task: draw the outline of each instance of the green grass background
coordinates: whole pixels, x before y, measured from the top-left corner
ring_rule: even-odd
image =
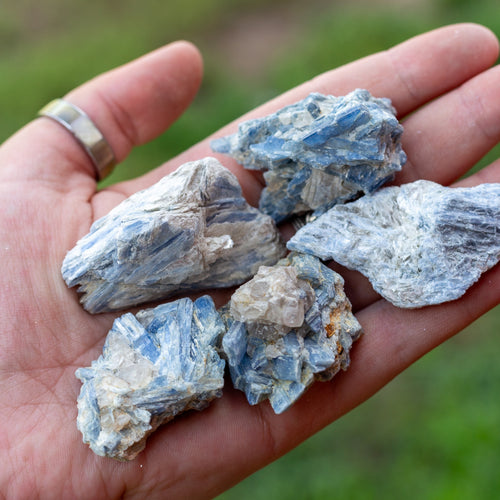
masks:
[[[136,149],[106,182],[110,183],[141,174],[180,152],[249,109],[316,74],[390,46],[429,29],[462,20],[482,23],[500,35],[500,5],[497,0],[376,0],[372,1],[280,0],[162,0],[44,0],[17,0],[1,7],[0,24],[0,141],[29,121],[42,105],[95,75],[178,38],[193,40],[201,49],[206,63],[203,87],[190,109],[167,133],[151,143]],[[220,499],[371,499],[401,498],[414,499],[492,499],[500,497],[500,404],[498,400],[500,311],[498,307],[455,338],[430,353],[367,402],[278,461],[260,471],[222,495]],[[248,41],[250,66],[225,50],[232,40]],[[263,34],[273,32],[266,50],[252,45]],[[482,163],[498,158],[498,147]]]

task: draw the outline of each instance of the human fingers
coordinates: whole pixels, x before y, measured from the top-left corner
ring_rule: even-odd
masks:
[[[149,141],[161,133],[179,116],[195,95],[201,81],[202,65],[199,52],[188,42],[176,42],[153,52],[121,67],[99,76],[70,92],[65,99],[84,110],[102,133],[111,147],[118,162],[124,159],[134,146]],[[83,183],[92,193],[95,188],[95,174],[93,164],[83,149],[61,125],[47,118],[39,118],[26,126],[3,145],[0,151],[0,180],[45,181],[61,190],[69,190]]]
[[[493,64],[498,54],[498,42],[490,31],[477,25],[465,24],[442,28],[414,38],[391,49],[328,72],[290,91],[244,116],[241,120],[264,115],[303,97],[312,91],[336,94],[346,93],[356,87],[366,87],[377,95],[391,97],[401,117],[447,91],[459,93],[465,90],[452,90],[471,79],[463,88],[469,88],[470,95],[484,87],[491,93],[495,89],[495,70],[481,74]],[[158,169],[138,179],[120,186],[126,195],[148,186],[184,162],[213,154],[208,141],[204,141]],[[342,270],[342,274],[346,277],[346,286],[355,311],[379,298],[368,282],[356,272]],[[252,204],[258,204],[262,184],[253,179],[244,185],[244,193]],[[419,123],[408,122],[405,126],[404,139],[410,145],[419,144]],[[482,140],[477,147],[473,148],[463,165],[467,166],[490,147],[491,141]],[[232,160],[221,155],[217,155],[224,165],[233,170],[244,182],[252,175],[242,173],[241,168]],[[430,126],[439,127],[440,121],[432,116],[432,103],[418,114],[428,121]],[[414,161],[410,154],[410,160],[404,171],[412,170],[414,162],[424,170],[419,157]],[[498,107],[492,106],[483,120],[494,120]],[[233,132],[239,120],[215,134],[221,135]],[[444,102],[439,108],[447,110],[451,97],[443,96]],[[451,113],[448,113],[447,132],[454,125]],[[453,164],[451,159],[442,171],[453,169]],[[480,120],[478,110],[476,106],[475,119]],[[461,137],[458,131],[453,137]]]
[[[472,175],[459,180],[452,186],[461,187],[469,187],[480,184],[485,183],[496,183],[500,182],[500,159],[498,159],[488,166],[483,168]]]
[[[216,136],[233,133],[240,121],[265,115],[302,98],[314,91],[329,94],[339,95],[347,93],[357,87],[367,88],[376,96],[390,97],[401,118],[405,115],[440,95],[447,92],[490,67],[496,60],[498,53],[498,42],[493,34],[484,27],[471,24],[462,24],[442,28],[411,39],[387,51],[381,52],[325,73],[291,90],[254,110],[217,132]],[[242,169],[233,161],[221,155],[214,155],[210,148],[209,139],[196,145],[161,167],[132,182],[128,182],[119,188],[127,195],[150,185],[183,163],[209,155],[217,156],[226,166],[237,173]],[[255,183],[249,193],[249,202],[257,203],[262,186]]]
[[[401,184],[423,178],[447,185],[454,181],[465,173],[500,141],[500,93],[498,89],[500,78],[500,67],[497,66],[471,79],[452,91],[416,111],[404,123],[403,145],[408,157],[408,162],[397,176],[396,183]]]

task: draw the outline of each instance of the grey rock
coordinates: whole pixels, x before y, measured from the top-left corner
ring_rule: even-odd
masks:
[[[399,187],[389,187],[351,203],[334,207],[316,220],[302,227],[288,243],[289,249],[315,255],[324,260],[332,259],[349,268],[358,270],[369,278],[375,290],[398,307],[412,308],[441,303],[459,298],[487,270],[496,265],[500,258],[500,184],[485,184],[471,188],[447,188],[429,181],[422,180]]]
[[[350,362],[349,352],[353,343],[361,333],[361,327],[351,311],[351,306],[343,290],[343,279],[313,256],[292,253],[273,267],[262,266],[254,278],[239,288],[221,313],[229,328],[222,341],[222,349],[228,363],[232,380],[235,387],[245,392],[248,402],[253,405],[268,399],[276,413],[281,413],[291,406],[315,380],[329,380],[340,370],[346,370]]]
[[[406,161],[406,156],[401,147],[402,128],[395,116],[395,111],[389,99],[372,97],[368,91],[357,89],[346,96],[336,97],[314,93],[298,103],[288,106],[271,115],[241,123],[236,134],[211,141],[212,150],[230,155],[246,168],[263,170],[267,187],[263,190],[259,208],[279,222],[292,215],[312,211],[319,215],[335,204],[354,199],[365,193],[371,193],[393,177]]]
[[[243,197],[237,178],[212,157],[184,165],[149,188],[133,195],[93,224],[89,233],[67,254],[62,267],[62,275],[69,287],[78,286],[83,306],[91,313],[117,310],[187,291],[231,286],[240,284],[252,276],[260,265],[272,265],[283,256],[285,249],[273,220],[248,204]]]
[[[189,299],[182,299],[140,312],[135,316],[128,313],[116,319],[106,339],[102,355],[87,368],[79,368],[75,374],[83,383],[78,400],[77,426],[83,435],[83,439],[96,454],[122,460],[131,460],[144,448],[147,437],[159,426],[185,411],[192,409],[202,410],[214,399],[221,396],[225,363],[218,355],[216,349],[225,330],[225,326],[215,308],[211,297],[205,296],[193,302]]]

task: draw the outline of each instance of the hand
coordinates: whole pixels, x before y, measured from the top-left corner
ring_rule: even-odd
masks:
[[[0,147],[0,253],[3,266],[0,285],[0,491],[16,499],[36,495],[43,497],[115,498],[120,496],[185,498],[212,497],[284,453],[367,398],[429,350],[465,327],[500,302],[500,266],[491,270],[458,301],[418,310],[400,310],[376,296],[363,278],[353,272],[346,272],[346,289],[365,333],[352,352],[352,368],[327,383],[316,383],[290,410],[276,417],[267,403],[252,407],[247,404],[243,394],[226,387],[223,396],[202,413],[189,413],[164,426],[150,437],[145,451],[133,462],[123,463],[95,456],[83,442],[76,428],[76,400],[80,385],[73,372],[98,357],[115,314],[91,316],[80,307],[75,291],[67,289],[59,273],[64,254],[89,230],[91,223],[132,193],[150,185],[182,163],[212,154],[207,140],[139,179],[115,185],[97,193],[92,165],[78,144],[61,126],[43,117],[32,122]],[[488,30],[471,24],[448,27],[417,37],[386,52],[374,55],[322,75],[255,110],[244,118],[266,114],[306,96],[311,91],[341,95],[357,87],[368,88],[374,95],[390,97],[405,125],[404,146],[410,160],[397,178],[398,184],[424,177],[446,185],[454,182],[500,139],[499,67],[489,69],[498,56],[498,42]],[[110,143],[119,161],[124,159],[132,147],[152,139],[177,118],[196,92],[201,76],[201,63],[197,51],[187,43],[175,43],[83,85],[65,97],[88,113]],[[261,178],[221,156],[221,161],[237,175],[249,202],[256,206],[262,186]],[[500,163],[496,162],[460,183],[469,185],[500,180]],[[215,297],[221,306],[225,299],[223,291]],[[233,123],[220,134],[235,131]]]

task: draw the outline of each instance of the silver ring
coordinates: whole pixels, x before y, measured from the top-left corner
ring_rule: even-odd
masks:
[[[108,142],[86,113],[76,106],[62,99],[55,99],[42,108],[37,115],[47,117],[54,120],[66,128],[76,139],[85,150],[92,161],[95,168],[97,180],[100,180],[110,174],[116,164],[116,160],[113,152]]]

